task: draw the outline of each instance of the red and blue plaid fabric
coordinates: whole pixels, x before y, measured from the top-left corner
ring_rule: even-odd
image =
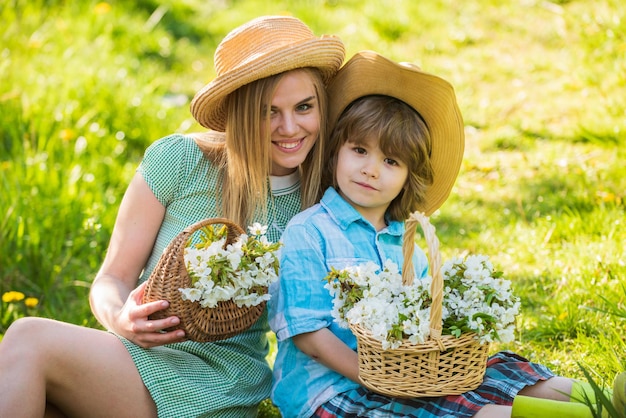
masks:
[[[414,418],[447,417],[451,418],[472,417],[484,406],[490,404],[511,405],[516,394],[522,389],[539,381],[548,379],[554,376],[550,370],[541,364],[532,363],[522,357],[510,352],[500,352],[489,358],[484,380],[478,388],[460,395],[452,395],[443,397],[404,399],[380,395],[370,391],[363,387],[339,394],[319,407],[313,416],[319,418],[354,418],[358,417],[381,418],[399,417],[406,418]]]

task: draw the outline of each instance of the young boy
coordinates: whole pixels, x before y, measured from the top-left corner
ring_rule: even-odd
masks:
[[[464,150],[463,124],[453,89],[446,81],[408,65],[395,63],[375,53],[366,51],[358,54],[345,64],[329,87],[330,123],[335,124],[328,147],[330,166],[325,182],[328,187],[320,203],[292,218],[282,236],[280,281],[271,288],[272,298],[269,305],[270,325],[277,335],[278,351],[274,369],[273,400],[285,417],[425,417],[516,416],[516,408],[511,408],[514,399],[521,399],[521,416],[541,416],[537,405],[557,406],[546,415],[552,417],[556,411],[570,416],[589,416],[588,406],[578,403],[569,403],[571,393],[581,393],[583,384],[555,375],[543,365],[531,363],[512,353],[498,353],[490,358],[483,384],[475,390],[457,396],[411,399],[393,398],[371,392],[360,384],[355,337],[349,329],[340,328],[332,316],[332,297],[324,285],[324,278],[332,268],[339,269],[372,261],[382,266],[387,259],[402,267],[403,220],[418,209],[429,215],[446,200],[458,174]],[[428,267],[425,253],[417,248],[412,258],[417,280],[426,276]]]

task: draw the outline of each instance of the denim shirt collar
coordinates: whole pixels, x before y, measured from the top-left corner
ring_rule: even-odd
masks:
[[[348,228],[350,224],[357,222],[370,228],[374,229],[371,223],[367,220],[336,191],[333,187],[329,187],[325,192],[320,203],[339,226],[344,230]],[[394,236],[402,236],[404,232],[404,222],[390,220],[386,213],[385,218],[387,225],[384,229],[378,232],[388,234]]]

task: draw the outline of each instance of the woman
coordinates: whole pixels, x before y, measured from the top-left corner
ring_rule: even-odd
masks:
[[[268,238],[277,241],[287,221],[298,211],[313,204],[319,198],[326,111],[325,84],[335,73],[344,59],[344,46],[337,37],[315,37],[307,26],[293,17],[260,17],[231,31],[215,50],[216,78],[195,95],[190,110],[201,125],[214,131],[191,136],[175,134],[161,139],[149,147],[123,198],[105,259],[91,287],[90,302],[95,316],[108,332],[37,318],[27,318],[14,322],[0,344],[0,411],[7,416],[99,416],[166,417],[209,416],[232,417],[255,416],[258,403],[269,396],[272,375],[265,359],[269,347],[265,334],[269,329],[265,312],[249,330],[227,340],[210,343],[187,342],[183,331],[163,331],[180,321],[176,316],[152,321],[148,316],[168,306],[167,300],[141,304],[146,281],[167,244],[188,225],[208,217],[223,216],[245,227],[255,220],[269,225]]]

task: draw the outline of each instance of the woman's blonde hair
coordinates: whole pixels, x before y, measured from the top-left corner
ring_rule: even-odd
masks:
[[[224,144],[214,143],[199,143],[206,155],[215,163],[222,167],[222,184],[221,205],[224,216],[245,228],[253,221],[263,221],[267,219],[269,180],[272,161],[271,157],[270,104],[279,82],[285,73],[276,75],[258,80],[239,88],[227,97],[227,118]],[[327,131],[327,100],[325,86],[318,70],[314,68],[300,68],[309,74],[315,90],[319,107],[320,121],[319,135],[313,147],[299,168],[301,179],[301,209],[307,208],[317,202],[321,196],[321,176],[323,165],[323,154]],[[263,130],[261,121],[265,121],[266,130]]]
[[[370,138],[378,138],[381,151],[385,154],[406,164],[408,168],[408,176],[403,189],[390,204],[387,211],[392,220],[405,220],[424,201],[426,190],[433,182],[433,171],[430,159],[431,139],[428,127],[418,112],[404,102],[389,96],[371,95],[359,98],[350,104],[339,118],[330,136],[327,150],[328,168],[324,173],[322,184],[326,187],[331,186],[338,188],[336,172],[339,149],[347,142],[358,144],[363,143]]]

